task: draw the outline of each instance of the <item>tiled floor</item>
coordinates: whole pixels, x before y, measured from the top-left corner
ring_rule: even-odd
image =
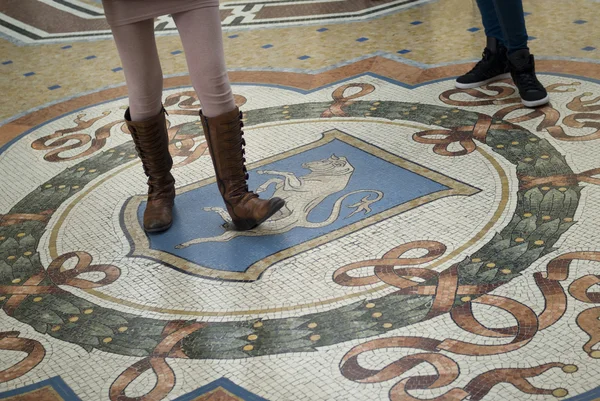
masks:
[[[228,65],[237,101],[245,113],[251,187],[288,196],[293,225],[267,223],[251,235],[228,235],[216,208],[221,207],[179,40],[168,16],[155,21],[165,80],[165,97],[178,192],[174,225],[167,233],[147,237],[138,222],[146,183],[122,114],[127,105],[123,74],[97,0],[5,0],[0,3],[0,64],[2,97],[0,101],[0,385],[0,401],[297,400],[600,400],[600,26],[600,2],[592,0],[524,0],[526,18],[541,80],[551,94],[551,105],[533,111],[522,107],[510,79],[475,90],[454,90],[453,78],[468,69],[481,53],[485,35],[473,0],[273,2],[225,1],[221,4]],[[305,192],[302,179],[321,164],[339,170],[320,177],[317,187]],[[301,186],[276,188],[270,184],[287,177],[297,177]]]

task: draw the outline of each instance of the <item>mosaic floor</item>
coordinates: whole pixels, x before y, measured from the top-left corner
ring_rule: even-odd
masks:
[[[469,0],[221,1],[228,64],[237,102],[244,112],[251,186],[265,195],[287,197],[290,224],[268,224],[247,236],[226,230],[210,161],[197,115],[199,104],[189,82],[180,42],[169,16],[155,21],[165,79],[164,99],[178,190],[173,228],[163,234],[147,236],[139,224],[147,184],[122,116],[127,103],[123,74],[98,0],[4,0],[0,2],[0,86],[0,242],[0,401],[153,401],[356,400],[425,401],[600,400],[600,25],[600,2],[593,0],[524,0],[526,18],[541,80],[551,95],[551,104],[536,110],[523,108],[510,79],[467,91],[454,89],[453,78],[469,69],[481,52],[485,38],[475,3]],[[307,188],[307,176],[322,170],[331,171]],[[297,185],[274,186],[289,180]]]

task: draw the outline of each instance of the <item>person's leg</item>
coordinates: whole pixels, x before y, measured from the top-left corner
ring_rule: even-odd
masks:
[[[229,112],[235,108],[235,104],[227,73],[222,38],[221,21],[218,6],[196,9],[172,15],[181,37],[191,80],[202,107],[203,114],[207,117],[214,117]]]
[[[240,230],[249,230],[262,223],[284,206],[284,201],[278,198],[267,200],[259,199],[258,195],[250,192],[247,183],[248,176],[245,164],[245,143],[243,136],[241,114],[234,101],[226,70],[222,38],[220,12],[216,6],[191,10],[173,15],[182,40],[192,83],[202,106],[200,117],[215,171],[218,187],[235,227]]]
[[[519,50],[528,49],[527,43],[528,39],[523,9],[522,0],[493,0],[493,5],[504,39],[503,41],[508,50],[509,55]],[[491,2],[492,0],[487,0]]]
[[[493,0],[495,7],[505,39],[505,43],[508,49],[508,65],[513,81],[517,87],[523,104],[529,107],[534,107],[543,105],[549,102],[549,97],[546,90],[537,78],[535,71],[535,66],[534,57],[530,53],[527,45],[528,37],[523,10],[522,0]]]
[[[505,36],[500,24],[500,20],[495,7],[494,0],[477,0],[477,4],[481,15],[486,37],[491,38],[495,38],[500,44],[505,44]]]
[[[171,225],[175,194],[175,181],[170,171],[173,163],[168,147],[169,143],[165,117],[162,106],[163,77],[155,41],[153,20],[146,20],[141,22],[112,27],[113,34],[122,63],[129,95],[129,108],[125,114],[125,119],[143,166],[144,172],[148,178],[148,198],[143,220],[144,229],[149,232],[157,232],[167,230]]]
[[[455,86],[460,89],[465,89],[478,87],[502,79],[509,78],[507,55],[507,51],[504,45],[504,37],[498,17],[494,5],[493,0],[476,0],[481,14],[487,40],[482,59],[467,73],[457,78]]]
[[[155,41],[153,20],[149,19],[144,21],[120,26],[111,27],[124,72],[129,96],[129,104],[132,121],[142,121],[157,115],[162,110],[162,103],[163,77]]]

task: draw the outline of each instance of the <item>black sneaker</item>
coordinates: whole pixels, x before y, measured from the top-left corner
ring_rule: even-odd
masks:
[[[457,79],[455,84],[457,88],[464,89],[475,88],[497,80],[510,78],[507,55],[507,49],[494,38],[487,37],[487,45],[483,53],[483,58],[475,66],[471,71]]]
[[[549,101],[549,97],[547,91],[537,78],[535,72],[534,56],[526,49],[516,51],[516,52],[508,56],[510,72],[513,80],[518,89],[523,104],[528,107],[535,107],[547,104]]]

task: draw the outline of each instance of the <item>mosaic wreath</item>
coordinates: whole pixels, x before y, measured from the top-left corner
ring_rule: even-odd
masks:
[[[474,140],[486,144],[516,167],[519,184],[516,209],[511,222],[475,253],[440,273],[405,265],[399,269],[402,254],[410,249],[426,249],[427,255],[413,259],[413,265],[434,260],[445,251],[443,245],[433,241],[419,241],[398,246],[382,259],[341,267],[334,275],[333,280],[340,285],[366,285],[381,280],[400,289],[383,297],[361,301],[323,312],[288,318],[226,322],[205,322],[150,319],[99,306],[60,288],[61,284],[84,289],[104,286],[119,278],[120,269],[109,265],[93,265],[91,256],[84,252],[67,253],[52,261],[47,269],[42,265],[37,249],[50,217],[62,204],[99,176],[132,160],[127,156],[135,152],[133,143],[129,142],[98,154],[58,174],[18,202],[4,218],[4,223],[0,228],[0,305],[8,315],[53,338],[79,345],[89,352],[94,349],[122,355],[145,357],[154,355],[198,359],[234,359],[294,352],[307,352],[346,341],[376,336],[397,328],[405,327],[461,307],[514,278],[542,256],[553,251],[553,245],[573,224],[582,189],[565,159],[549,142],[512,123],[483,114],[449,107],[391,101],[363,101],[336,98],[331,102],[309,103],[286,106],[287,113],[282,114],[282,106],[246,111],[245,124],[249,126],[285,120],[342,117],[366,117],[411,121],[442,128],[415,134],[415,141],[433,145],[436,153],[450,155],[467,154],[476,147]],[[375,265],[375,276],[358,279],[347,274],[351,269]],[[102,272],[105,277],[98,281],[90,281],[77,277],[84,272]],[[61,267],[69,259],[77,259],[76,268],[66,270]],[[448,149],[450,143],[459,143],[464,149],[454,152]],[[187,130],[197,130],[198,126],[191,123]],[[420,283],[405,277],[421,277]],[[135,368],[142,371],[149,367],[140,365]],[[149,364],[147,357],[139,363]]]

